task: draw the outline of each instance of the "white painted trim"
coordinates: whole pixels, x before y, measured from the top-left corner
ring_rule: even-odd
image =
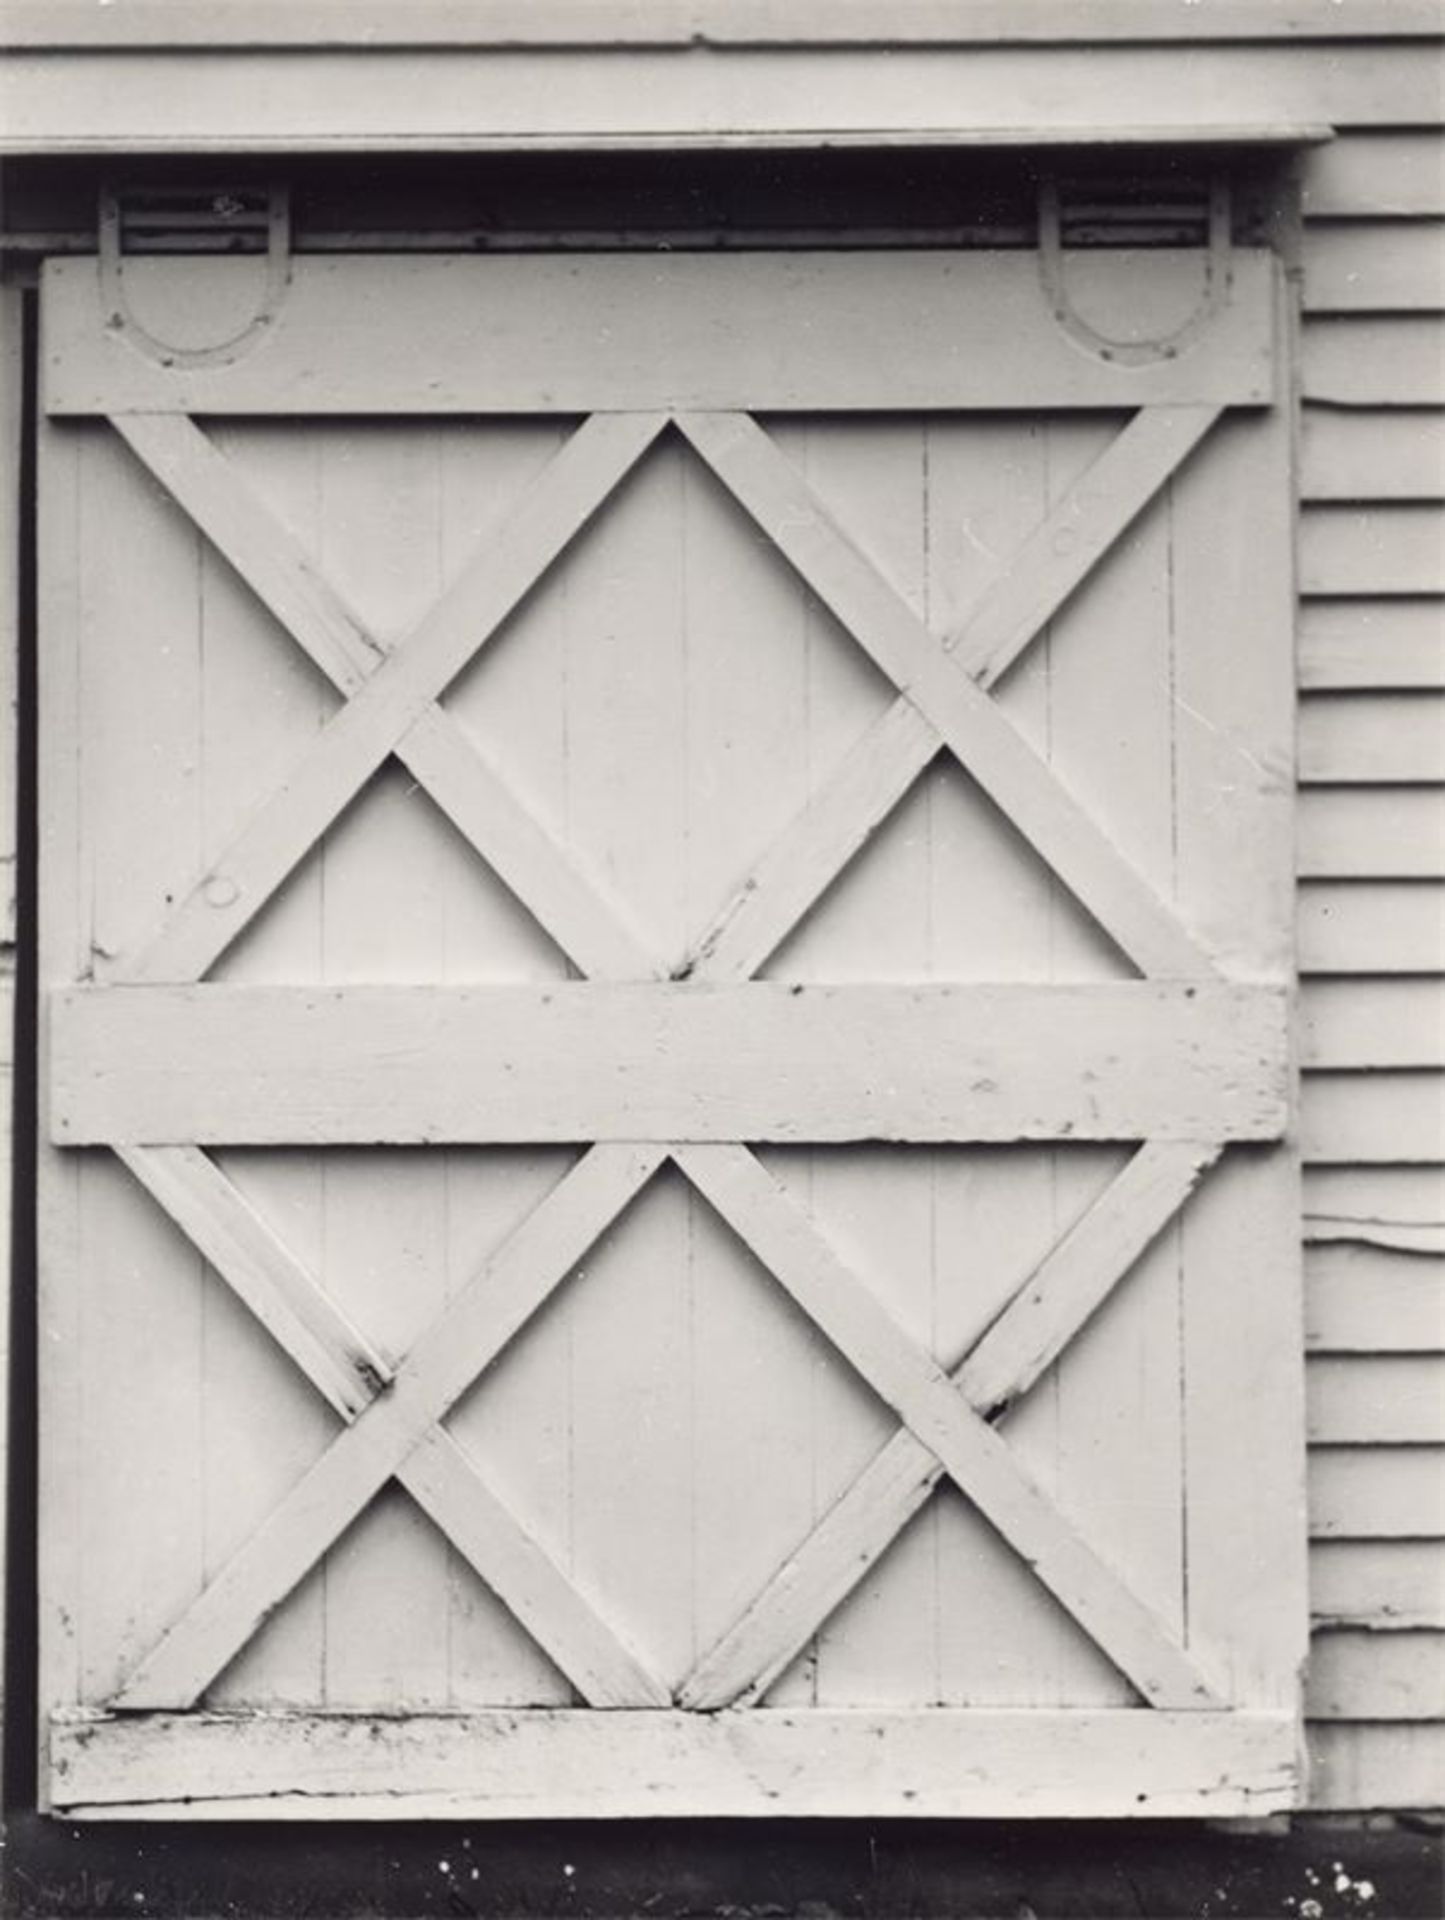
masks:
[[[773,1816],[784,1803],[791,1814],[927,1817],[1165,1817],[1256,1814],[1290,1808],[1298,1797],[1298,1724],[1286,1714],[1141,1710],[1112,1710],[749,1711],[713,1714],[528,1710],[467,1715],[133,1715],[52,1721],[50,1752],[54,1810],[76,1816],[179,1818],[603,1818],[686,1815]]]

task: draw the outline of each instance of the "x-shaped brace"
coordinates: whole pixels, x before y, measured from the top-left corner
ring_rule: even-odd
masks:
[[[116,1706],[188,1706],[387,1480],[399,1476],[595,1705],[659,1705],[667,1693],[525,1534],[442,1426],[443,1416],[670,1155],[906,1424],[897,1437],[680,1689],[684,1704],[710,1707],[760,1692],[948,1472],[1155,1705],[1216,1704],[1194,1662],[1035,1486],[984,1418],[1028,1388],[1177,1209],[1219,1148],[1146,1144],[987,1334],[953,1382],[896,1325],[799,1210],[742,1146],[596,1146],[495,1253],[392,1375],[219,1173],[196,1149],[128,1149],[123,1156],[351,1424],[133,1673]],[[348,796],[342,782],[397,750],[428,784],[454,794],[481,763],[434,700],[529,585],[502,558],[527,543],[540,572],[655,436],[662,418],[594,417],[569,446],[401,654],[374,668],[327,731],[343,744],[316,751],[146,949],[130,979],[196,978],[257,907],[254,898],[229,934],[203,933],[216,879],[249,872],[273,888],[305,849],[275,843],[295,791],[318,833]],[[898,795],[945,739],[994,792],[1053,780],[993,708],[946,660],[904,604],[820,508],[770,442],[745,416],[686,416],[678,424],[804,575],[905,689],[875,735],[920,757]],[[126,437],[340,686],[357,684],[374,647],[340,601],[258,508],[189,421],[125,422]],[[753,969],[812,900],[888,810],[849,768],[777,843],[743,897],[764,904],[750,916],[729,905],[674,971],[725,977]],[[635,978],[660,971],[627,926],[486,774],[485,838],[528,844],[523,900],[589,970]],[[1116,934],[1128,924],[1145,971],[1209,963],[1116,855],[1103,861]],[[976,672],[996,678],[1087,569],[1080,565],[1023,608],[985,601],[971,623]],[[1214,412],[1145,443],[1152,483],[1139,474],[1139,421],[1128,480],[1095,517],[1095,558],[1204,433]],[[1047,797],[1035,844],[1067,858],[1082,836],[1056,838],[1058,806],[1084,820],[1082,880],[1107,845],[1062,791]],[[1081,512],[1077,488],[1035,538]],[[571,917],[570,940],[538,900],[539,891]],[[392,671],[392,692],[366,706],[366,695]],[[922,712],[928,734],[897,717]]]

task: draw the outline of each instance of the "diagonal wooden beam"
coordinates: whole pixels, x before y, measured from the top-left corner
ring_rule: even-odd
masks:
[[[233,464],[188,415],[118,415],[111,422],[130,448],[337,689],[351,698],[386,657],[383,649],[290,532],[257,497]],[[596,978],[637,978],[656,971],[625,915],[497,777],[458,722],[443,707],[432,705],[397,744],[396,755],[479,854],[581,970]]]
[[[392,1380],[393,1367],[351,1322],[240,1191],[197,1146],[116,1146],[112,1150],[342,1418],[353,1421]]]
[[[136,955],[113,976],[141,983],[199,979],[243,929],[379,766],[424,718],[435,700],[494,633],[625,476],[667,423],[664,414],[591,415],[562,448],[478,550],[462,574],[404,644],[391,653],[325,727],[292,771]]]
[[[1207,978],[1218,970],[1172,909],[1137,872],[990,699],[955,663],[874,564],[838,525],[799,473],[749,415],[687,412],[676,417],[681,431],[802,577],[937,731],[941,739],[1065,884],[1148,977]]]
[[[993,1419],[1029,1390],[1173,1217],[1222,1150],[1214,1144],[1146,1143],[1056,1246],[951,1376],[975,1411]],[[931,1494],[944,1470],[935,1455],[904,1427],[845,1491],[687,1676],[678,1694],[682,1704],[706,1710],[756,1701],[878,1560]]]
[[[344,1431],[213,1579],[136,1668],[111,1704],[119,1710],[189,1707],[388,1480],[426,1443],[421,1485],[460,1528],[450,1501],[455,1487],[440,1480],[431,1434],[441,1420],[643,1187],[666,1156],[661,1148],[604,1145],[590,1151],[497,1249],[493,1250],[397,1369],[386,1391]],[[666,1690],[620,1649],[612,1675],[623,1698],[598,1704],[666,1705]]]
[[[762,965],[868,841],[943,745],[940,734],[904,695],[879,718],[711,919],[673,970],[675,977],[746,977]],[[1199,443],[1223,411],[1218,407],[1145,407],[1066,493],[945,644],[981,687],[991,687],[1035,639],[1083,579]]]
[[[213,1161],[195,1148],[118,1149],[118,1155],[340,1416],[351,1423],[389,1386],[394,1371],[352,1326],[316,1280]],[[399,1466],[396,1477],[592,1706],[634,1705],[663,1698],[663,1690],[519,1522],[451,1436],[437,1426]]]
[[[898,1325],[869,1289],[827,1244],[808,1217],[743,1147],[676,1147],[676,1164],[874,1390],[904,1421],[918,1450],[906,1474],[894,1478],[897,1460],[889,1467],[888,1486],[869,1489],[868,1520],[873,1521],[873,1492],[883,1492],[890,1514],[901,1503],[903,1487],[915,1485],[925,1456],[953,1480],[1152,1706],[1174,1708],[1219,1707],[1221,1700],[1165,1624],[1092,1549],[933,1360]],[[695,1677],[687,1694],[692,1704],[702,1704]],[[711,1705],[718,1690],[715,1677],[708,1688]],[[740,1676],[743,1689],[755,1678],[750,1671]]]
[[[944,643],[979,685],[990,688],[1002,677],[1212,428],[1225,409],[1215,405],[1177,406],[1144,406],[1068,491],[1013,556],[1005,570]]]

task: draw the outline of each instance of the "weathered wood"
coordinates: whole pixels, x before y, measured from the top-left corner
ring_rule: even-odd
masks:
[[[1445,1536],[1445,1449],[1428,1446],[1394,1446],[1372,1444],[1316,1447],[1311,1450],[1309,1481],[1311,1534],[1326,1539],[1439,1539]]]
[[[1164,1707],[1211,1706],[1217,1699],[1196,1663],[1049,1501],[990,1427],[976,1416],[940,1368],[910,1339],[750,1155],[740,1148],[687,1147],[676,1152],[678,1165],[888,1405],[892,1406],[953,1479],[1152,1704]]]
[[[390,1383],[394,1374],[215,1165],[194,1149],[122,1150],[123,1161],[191,1238],[338,1412],[351,1421]],[[472,1563],[491,1589],[532,1632],[593,1706],[659,1704],[666,1698],[656,1682],[582,1601],[550,1559],[523,1530],[449,1436],[437,1433],[422,1442],[399,1467],[400,1481]]]
[[[1438,790],[1426,787],[1406,789],[1391,786],[1379,788],[1315,789],[1301,793],[1298,813],[1297,870],[1304,879],[1445,879],[1445,819]]]
[[[1306,501],[1361,501],[1438,499],[1445,496],[1445,436],[1438,413],[1426,410],[1309,407],[1303,408],[1300,459],[1300,490]]]
[[[1358,131],[1310,150],[1302,167],[1302,202],[1308,216],[1390,216],[1445,214],[1445,141],[1439,132],[1425,129],[1397,132],[1374,129]]]
[[[1311,1245],[1306,1256],[1306,1342],[1311,1351],[1326,1353],[1445,1353],[1445,1263],[1415,1254],[1341,1243]]]
[[[1416,1068],[1445,1066],[1445,982],[1427,978],[1404,978],[1389,980],[1345,978],[1309,980],[1301,997],[1300,1060],[1306,1068]]]
[[[1305,594],[1383,597],[1439,594],[1445,591],[1445,508],[1433,503],[1394,502],[1376,508],[1317,503],[1305,507],[1300,522],[1300,587]]]
[[[121,1160],[215,1268],[342,1417],[353,1419],[389,1381],[393,1370],[370,1342],[351,1324],[248,1201],[207,1156],[194,1147],[119,1148]]]
[[[1388,222],[1377,219],[1309,223],[1305,229],[1303,302],[1309,313],[1445,311],[1445,255],[1439,223],[1419,220]]]
[[[1442,687],[1445,683],[1445,624],[1437,601],[1373,600],[1304,601],[1300,613],[1300,684],[1303,689]]]
[[[119,415],[114,424],[125,440],[329,679],[348,697],[359,691],[386,653],[297,542],[244,484],[234,467],[190,420],[180,415]],[[593,975],[631,977],[650,972],[643,942],[591,875],[584,875],[498,779],[446,710],[434,707],[424,712],[397,747],[398,756],[480,854],[575,961]]]
[[[661,1157],[654,1149],[596,1148],[479,1268],[398,1369],[388,1394],[343,1434],[129,1676],[117,1702],[131,1708],[192,1705],[208,1684],[495,1357],[654,1172]]]
[[[745,415],[687,414],[678,423],[704,458],[809,584],[938,730],[960,762],[1100,922],[1146,972],[1200,977],[1214,970],[1185,928],[1082,810],[991,701],[951,663],[913,612],[839,526],[763,431]]]
[[[1445,328],[1436,316],[1312,316],[1303,328],[1301,370],[1303,395],[1306,400],[1356,406],[1439,406],[1445,399]]]
[[[1236,253],[1230,300],[1188,355],[1133,368],[1080,352],[1054,321],[1031,253],[877,252],[623,255],[393,258],[382,276],[368,258],[298,257],[263,353],[214,366],[168,367],[146,358],[105,321],[91,261],[48,263],[45,404],[51,413],[215,412],[580,414],[594,407],[862,411],[1000,406],[1125,407],[1153,403],[1267,402],[1272,396],[1272,260],[1257,250]],[[1197,296],[1199,254],[1158,249],[1102,274],[1093,251],[1071,270],[1070,289],[1098,324],[1128,338],[1156,306],[1173,316]],[[139,310],[186,314],[198,300],[247,310],[254,296],[247,261],[150,258],[127,266]],[[398,338],[410,343],[406,357],[390,351]]]
[[[1025,48],[898,49],[883,63],[869,50],[834,49],[823,62],[806,49],[778,50],[764,61],[748,49],[718,49],[702,60],[659,49],[605,62],[588,52],[378,51],[361,60],[348,52],[305,54],[282,62],[245,51],[210,60],[204,54],[74,53],[60,62],[42,53],[13,52],[3,63],[0,109],[12,151],[181,150],[376,150],[407,144],[445,151],[565,145],[584,149],[637,142],[766,144],[788,138],[819,146],[865,135],[985,134],[993,143],[1036,145],[1042,127],[1053,141],[1118,139],[1121,125],[1158,146],[1179,128],[1188,140],[1315,139],[1332,126],[1429,127],[1439,116],[1436,76],[1415,48],[1366,45],[1348,55],[1334,47],[1199,48],[1182,62],[1175,47],[1056,50]],[[161,71],[174,77],[174,111],[159,130],[152,110]]]
[[[1306,1713],[1315,1721],[1437,1721],[1445,1719],[1445,1637],[1436,1631],[1404,1629],[1384,1634],[1354,1629],[1332,1629],[1313,1636],[1306,1685]]]
[[[673,971],[681,978],[699,974],[712,979],[746,976],[762,964],[883,823],[943,745],[935,729],[909,700],[897,699],[772,845],[741,885],[732,892]]]
[[[1306,1172],[1304,1195],[1306,1237],[1317,1241],[1349,1240],[1395,1248],[1402,1251],[1445,1253],[1445,1171],[1436,1166],[1317,1168]]]
[[[1445,1541],[1315,1541],[1310,1554],[1310,1586],[1312,1613],[1317,1625],[1333,1627],[1359,1626],[1376,1631],[1429,1627],[1445,1629]]]
[[[592,1708],[655,1708],[667,1704],[667,1689],[592,1608],[541,1545],[511,1513],[449,1433],[438,1427],[425,1435],[398,1467],[399,1479],[504,1604],[533,1635]]]
[[[469,989],[105,988],[58,996],[52,1001],[52,1128],[57,1143],[382,1141],[761,1140],[1112,1138],[1271,1138],[1285,1125],[1285,996],[1275,989],[1138,985],[1038,988],[617,985],[574,983],[554,987]]]
[[[1313,881],[1301,886],[1299,908],[1299,965],[1304,974],[1368,973],[1395,974],[1445,972],[1445,886],[1430,882],[1341,882]]]
[[[1208,433],[1222,410],[1216,407],[1167,408],[1145,407],[1042,522],[963,624],[946,636],[945,644],[981,686],[989,687],[999,680],[1073,591]]]
[[[1445,1770],[1445,1725],[1364,1721],[1340,1724],[1316,1723],[1308,1729],[1309,1776],[1308,1805],[1314,1811],[1336,1811],[1433,1809],[1439,1805],[1439,1781]]]
[[[1431,1163],[1445,1160],[1445,1074],[1417,1071],[1358,1073],[1311,1072],[1306,1078],[1301,1093],[1300,1138],[1305,1160],[1316,1163]]]
[[[1425,0],[1397,0],[1387,13],[1373,0],[1293,0],[1287,11],[1252,0],[1213,0],[1186,13],[1161,8],[1155,0],[1033,0],[1024,11],[1008,0],[795,0],[783,16],[766,0],[653,0],[645,8],[620,0],[412,0],[401,16],[384,0],[354,0],[341,15],[329,0],[213,0],[200,17],[177,12],[170,0],[121,0],[99,16],[82,0],[12,0],[0,31],[0,47],[466,47],[770,45],[838,46],[863,45],[1137,42],[1432,38],[1439,34],[1439,20]]]
[[[1311,1356],[1307,1368],[1307,1398],[1310,1440],[1317,1444],[1420,1444],[1445,1442],[1445,1358],[1437,1353],[1381,1356]]]
[[[53,1722],[49,1730],[59,1809],[75,1813],[165,1810],[166,1817],[228,1816],[396,1817],[395,1781],[404,1780],[417,1810],[473,1818],[534,1817],[539,1804],[557,1804],[560,1816],[588,1818],[680,1814],[708,1804],[728,1815],[775,1816],[780,1800],[803,1787],[801,1805],[814,1814],[856,1815],[881,1807],[899,1815],[946,1817],[1024,1807],[1034,1813],[1171,1817],[1199,1806],[1197,1791],[1173,1784],[1199,1773],[1210,1810],[1244,1814],[1288,1807],[1296,1790],[1296,1729],[1289,1716],[1259,1713],[935,1710],[926,1713],[754,1711],[738,1715],[522,1713],[406,1716],[381,1721],[358,1715],[167,1715]]]
[[[656,437],[662,422],[651,415],[596,415],[585,424],[484,542],[469,565],[411,637],[385,661],[325,729],[314,748],[195,885],[124,972],[139,981],[198,978],[234,940],[368,778],[504,620]]]
[[[1304,697],[1299,716],[1299,776],[1304,785],[1375,784],[1440,786],[1445,783],[1445,697],[1432,693],[1414,691],[1389,693],[1335,693]]]
[[[944,1470],[929,1448],[905,1427],[890,1441],[687,1677],[677,1697],[687,1706],[707,1711],[762,1697],[810,1634],[882,1555],[932,1492]],[[952,1376],[975,1410],[991,1417],[1026,1393],[1176,1212],[1219,1150],[1187,1144],[1172,1148],[1147,1144],[1051,1253]]]

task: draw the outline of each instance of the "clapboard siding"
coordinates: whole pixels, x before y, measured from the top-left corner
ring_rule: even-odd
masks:
[[[1435,787],[1363,786],[1305,788],[1300,794],[1297,833],[1297,870],[1301,877],[1347,879],[1392,878],[1414,879],[1445,878],[1445,815],[1439,791]]]
[[[1418,219],[1313,221],[1306,230],[1303,294],[1305,312],[1361,313],[1438,312],[1445,308],[1445,242],[1440,221]]]
[[[1299,819],[1302,1117],[1306,1154],[1306,1293],[1312,1512],[1311,1600],[1316,1629],[1307,1679],[1312,1804],[1321,1808],[1438,1804],[1445,1772],[1445,1380],[1445,1076],[1445,950],[1445,630],[1445,328],[1445,141],[1437,129],[1404,130],[1356,129],[1302,161],[1303,392],[1300,444]]]
[[[1445,686],[1445,608],[1439,598],[1418,597],[1410,599],[1306,599],[1300,607],[1299,676],[1302,690],[1378,689]]]
[[[1299,718],[1299,775],[1308,787],[1347,784],[1439,784],[1445,780],[1445,695],[1424,692],[1372,693],[1306,696],[1301,703]]]
[[[1304,409],[1301,437],[1301,492],[1305,502],[1332,501],[1439,500],[1445,493],[1445,450],[1438,411],[1430,409],[1338,408],[1315,406]]]
[[[1307,595],[1384,597],[1434,595],[1445,592],[1445,511],[1438,503],[1410,501],[1382,505],[1305,503],[1300,518],[1300,587]]]
[[[1311,1585],[1314,1616],[1318,1627],[1365,1627],[1382,1633],[1397,1629],[1445,1627],[1445,1540],[1316,1540],[1311,1556]]]
[[[1361,216],[1432,216],[1445,214],[1445,138],[1435,129],[1400,131],[1358,128],[1306,154],[1302,169],[1302,205],[1307,218]]]

